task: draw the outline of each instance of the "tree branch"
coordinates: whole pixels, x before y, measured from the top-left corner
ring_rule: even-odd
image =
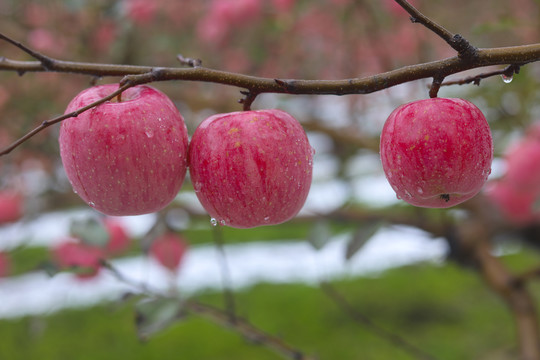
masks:
[[[65,61],[53,59],[51,65],[45,68],[40,61],[17,61],[5,58],[0,58],[0,70],[17,72],[21,74],[28,72],[42,72],[47,71],[63,73],[72,73],[102,77],[119,77],[130,76],[129,80],[139,84],[160,81],[182,80],[214,83],[237,87],[249,90],[253,93],[277,93],[331,95],[366,94],[375,92],[408,82],[438,76],[446,76],[471,69],[495,65],[524,64],[540,60],[540,43],[520,46],[498,48],[478,49],[476,57],[471,61],[467,61],[458,56],[426,63],[407,66],[383,73],[365,77],[335,80],[278,79],[259,77],[235,73],[198,66],[185,68],[171,67],[156,68],[148,66],[120,65],[77,62]]]

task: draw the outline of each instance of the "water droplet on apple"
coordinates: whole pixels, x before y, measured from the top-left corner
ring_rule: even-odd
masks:
[[[152,138],[154,136],[154,132],[151,130],[147,130],[145,133],[148,138]]]
[[[396,198],[399,200],[402,200],[402,197],[398,194],[396,194]]]
[[[200,182],[195,182],[194,185],[194,190],[197,194],[200,191],[201,187],[202,187]]]
[[[504,74],[501,75],[501,76],[504,83],[511,83],[513,79],[513,75],[508,76]]]
[[[73,189],[73,192],[76,194],[78,194],[77,190]]]
[[[210,221],[211,225],[213,226],[217,226],[218,223],[216,219],[215,218],[211,218]]]
[[[90,205],[88,206],[95,207],[95,203],[91,201],[87,204]]]
[[[417,190],[418,194],[423,194],[423,189],[420,187],[418,187]]]
[[[218,222],[223,226],[224,226],[226,225],[226,221],[223,219]]]
[[[411,193],[407,190],[406,189],[404,194],[407,198],[411,198],[412,197]]]
[[[271,217],[268,216],[264,217],[264,221],[267,222],[271,221],[270,220],[270,218]]]

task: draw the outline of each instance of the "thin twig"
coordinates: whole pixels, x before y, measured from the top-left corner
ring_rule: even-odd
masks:
[[[461,85],[468,84],[472,83],[477,86],[480,85],[481,80],[492,77],[497,76],[505,76],[511,78],[514,74],[518,74],[520,69],[521,65],[512,64],[504,68],[504,69],[483,73],[476,75],[467,77],[462,79],[443,82],[440,86]]]
[[[202,66],[202,60],[185,57],[183,55],[179,54],[177,55],[177,59],[182,65],[195,68],[196,67]]]
[[[377,325],[369,318],[351,306],[347,300],[329,283],[321,283],[320,287],[325,294],[341,309],[350,316],[353,320],[367,328],[376,335],[406,352],[415,358],[426,360],[435,360],[435,358],[417,347],[411,344],[400,336],[385,329]]]
[[[219,257],[221,270],[223,291],[225,306],[229,315],[229,320],[232,322],[236,321],[236,317],[235,300],[231,284],[232,283],[230,270],[225,250],[224,249],[223,233],[222,232],[221,226],[216,224],[214,228],[213,236],[214,242],[219,253]]]
[[[129,88],[134,85],[127,83],[122,86],[112,93],[88,105],[69,113],[44,121],[38,126],[14,142],[10,145],[0,150],[0,156],[8,154],[14,149],[38,133],[42,131],[52,125],[62,121],[69,118],[76,117],[82,113],[116,97]]]
[[[215,323],[228,327],[256,344],[263,345],[284,357],[293,360],[315,360],[310,356],[305,354],[299,350],[292,347],[285,343],[279,338],[264,332],[245,320],[237,317],[234,322],[231,322],[228,313],[214,307],[197,302],[188,300],[185,304],[186,308],[190,311],[210,319]]]
[[[452,48],[458,52],[460,58],[467,60],[474,59],[477,55],[477,49],[470,44],[465,38],[458,34],[454,34],[432,20],[423,14],[406,0],[395,0],[398,4],[410,14],[412,22],[421,24],[436,34],[449,44]]]

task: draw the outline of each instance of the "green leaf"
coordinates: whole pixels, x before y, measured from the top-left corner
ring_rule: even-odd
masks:
[[[330,229],[329,221],[325,219],[321,219],[323,220],[316,221],[310,231],[307,239],[310,244],[317,250],[322,249],[330,240],[332,235]]]
[[[135,307],[136,313],[135,321],[139,338],[145,340],[151,336],[173,324],[175,322],[183,318],[184,315],[182,303],[178,298],[161,298],[144,299],[138,302]]]
[[[373,223],[365,223],[359,226],[347,245],[345,255],[345,260],[350,260],[367,242],[382,226],[384,224],[381,222],[375,222]]]
[[[79,239],[86,244],[101,247],[105,247],[109,241],[110,236],[103,223],[94,217],[91,217],[83,219],[77,219],[73,220],[70,226],[70,231],[71,235]]]

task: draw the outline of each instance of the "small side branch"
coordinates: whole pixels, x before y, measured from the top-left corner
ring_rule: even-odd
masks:
[[[134,85],[129,84],[125,84],[111,94],[75,111],[44,121],[38,126],[11,144],[0,151],[0,156],[8,154],[14,149],[35,135],[44,130],[50,126],[57,123],[69,118],[76,117],[82,113],[116,97],[120,95],[124,91]]]
[[[45,70],[52,70],[55,60],[30,48],[15,40],[1,33],[0,34],[0,39],[1,39],[11,44],[25,52],[34,58],[39,61]]]
[[[476,58],[478,49],[470,44],[464,37],[459,34],[454,34],[432,20],[423,14],[406,0],[395,0],[401,7],[409,13],[412,22],[421,24],[436,34],[449,44],[453,49],[457,51],[460,58],[469,60]]]
[[[463,85],[471,83],[475,85],[480,85],[481,80],[492,77],[497,76],[503,76],[510,79],[512,78],[514,74],[519,74],[520,68],[523,65],[513,64],[508,66],[503,69],[479,74],[477,75],[471,76],[458,80],[443,82],[440,86]]]
[[[230,316],[225,312],[217,308],[194,301],[188,301],[185,303],[186,309],[196,314],[207,318],[213,322],[229,328],[256,344],[262,345],[288,359],[295,360],[315,360],[311,357],[285,343],[280,339],[264,332],[242,318],[235,318],[234,322],[230,322]]]

